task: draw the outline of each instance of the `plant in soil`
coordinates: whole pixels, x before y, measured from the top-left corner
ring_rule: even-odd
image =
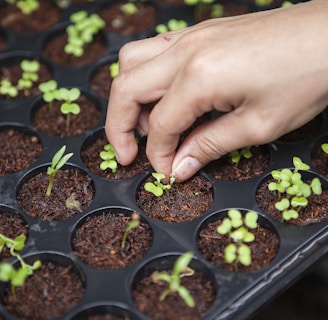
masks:
[[[11,263],[4,262],[0,263],[0,281],[5,282],[10,282],[12,290],[12,294],[15,295],[15,287],[24,285],[25,281],[28,276],[32,275],[34,271],[40,268],[42,264],[40,260],[36,260],[32,265],[26,263],[22,257],[17,251],[21,251],[25,246],[26,235],[22,234],[12,239],[0,233],[0,254],[2,251],[4,246],[10,248],[10,253],[12,257],[16,257],[20,263],[20,267],[16,270]]]
[[[71,54],[76,57],[81,57],[84,53],[84,46],[92,42],[95,36],[100,30],[104,28],[105,22],[98,14],[94,13],[89,16],[86,10],[81,10],[70,15],[70,21],[73,23],[66,28],[68,42],[64,49],[67,54]]]
[[[102,160],[100,164],[100,169],[103,171],[109,169],[113,172],[111,173],[115,173],[117,172],[118,164],[116,159],[115,152],[111,144],[105,144],[103,148],[104,150],[99,153],[99,155]]]
[[[130,231],[134,229],[139,227],[140,225],[140,217],[138,213],[134,212],[132,214],[130,223],[128,225],[125,230],[122,238],[121,247],[123,250],[125,247],[127,238]]]
[[[37,0],[7,0],[5,1],[9,4],[16,5],[16,7],[20,9],[23,14],[29,15],[39,8],[39,1]]]
[[[193,252],[186,252],[178,258],[174,264],[171,274],[165,271],[161,272],[154,272],[152,275],[152,280],[156,283],[159,281],[163,281],[168,284],[167,288],[163,291],[159,298],[160,302],[161,301],[165,300],[168,295],[177,292],[189,308],[193,308],[195,306],[195,302],[189,292],[185,287],[181,285],[181,281],[180,280],[182,277],[194,275],[195,271],[188,266],[193,257]]]
[[[308,204],[308,199],[312,194],[321,195],[322,189],[320,180],[316,177],[309,182],[303,182],[300,170],[309,170],[310,166],[302,162],[302,160],[298,157],[293,157],[294,171],[287,168],[280,170],[273,170],[271,174],[274,180],[268,184],[268,189],[276,194],[278,199],[275,204],[275,208],[282,212],[282,220],[298,219],[299,213],[302,207],[306,207]]]
[[[46,193],[47,196],[50,196],[53,188],[55,176],[58,172],[67,162],[73,155],[73,153],[69,153],[65,155],[64,155],[66,148],[65,144],[57,151],[53,157],[51,164],[47,169],[47,173],[49,177],[49,182]]]
[[[157,197],[158,197],[162,196],[165,190],[170,190],[176,178],[174,174],[170,174],[170,179],[168,184],[162,183],[161,181],[167,177],[162,173],[153,172],[152,175],[155,179],[153,183],[149,181],[144,184],[144,189],[149,192],[153,194]]]
[[[222,235],[228,235],[231,241],[224,249],[224,257],[227,263],[231,264],[234,263],[236,272],[238,269],[238,265],[239,263],[245,266],[250,266],[252,262],[251,253],[251,248],[246,244],[255,240],[255,235],[249,230],[257,228],[257,222],[258,216],[257,212],[253,211],[249,211],[245,214],[244,218],[239,210],[235,209],[230,209],[228,212],[228,217],[224,218],[221,224],[217,228],[217,232]]]

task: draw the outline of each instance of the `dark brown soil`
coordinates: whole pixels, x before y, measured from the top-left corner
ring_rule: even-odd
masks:
[[[100,110],[96,107],[94,103],[85,96],[83,94],[77,101],[81,109],[80,113],[76,115],[71,114],[70,126],[67,129],[66,121],[66,117],[60,110],[61,103],[57,101],[54,102],[50,108],[49,104],[44,104],[37,108],[36,108],[32,115],[32,123],[37,129],[49,135],[64,137],[82,134],[96,126],[102,115]]]
[[[157,197],[151,193],[144,190],[144,183],[148,181],[154,181],[152,176],[148,177],[140,186],[138,190],[136,200],[139,207],[151,217],[155,219],[171,223],[177,223],[186,221],[190,221],[206,213],[213,203],[213,183],[200,175],[197,175],[182,183],[173,183],[171,190],[165,190],[163,195],[161,197]]]
[[[106,22],[106,28],[105,26],[107,32],[113,32],[125,36],[135,35],[146,31],[153,27],[157,24],[157,15],[156,10],[153,6],[146,3],[137,3],[138,11],[135,15],[131,15],[127,18],[121,10],[120,8],[122,4],[127,3],[123,1],[120,1],[104,8],[100,10],[99,14]]]
[[[266,168],[269,164],[270,158],[270,154],[268,150],[267,146],[254,146],[250,148],[253,155],[251,159],[242,158],[238,164],[234,164],[231,162],[229,154],[226,155],[217,160],[213,161],[207,165],[204,169],[205,172],[211,176],[215,177],[217,179],[229,181],[241,181],[245,180],[261,175]]]
[[[109,94],[112,81],[109,68],[110,67],[110,63],[104,65],[97,70],[90,80],[90,85],[92,90],[96,93],[103,98],[107,99],[109,98]]]
[[[99,269],[119,269],[137,262],[143,258],[150,248],[152,240],[151,228],[145,223],[141,221],[139,226],[131,230],[128,234],[124,248],[121,247],[124,233],[132,218],[121,213],[113,213],[111,212],[87,218],[85,222],[77,229],[72,241],[72,245],[74,253],[79,259],[92,266]]]
[[[291,219],[283,222],[289,223],[295,225],[303,226],[323,221],[328,218],[328,205],[327,207],[328,190],[323,189],[322,195],[317,195],[313,194],[308,198],[309,204],[301,209],[299,210],[299,219]],[[272,192],[268,190],[268,185],[272,180],[268,180],[260,185],[257,191],[256,200],[262,211],[278,221],[282,221],[282,215],[280,211],[276,209],[274,205],[279,200],[278,196],[276,192]]]
[[[5,212],[1,208],[0,215],[0,233],[5,236],[11,238],[9,239],[13,239],[16,237],[23,234],[28,237],[28,226],[26,222],[21,218],[19,214],[17,214]],[[11,258],[10,249],[6,246],[4,246],[0,254],[0,262],[4,261],[10,258]]]
[[[187,289],[192,296],[196,304],[194,308],[188,307],[179,295],[176,293],[169,294],[164,301],[160,301],[159,298],[161,294],[167,287],[167,283],[163,281],[159,281],[154,283],[150,276],[141,279],[136,285],[132,292],[132,298],[137,308],[153,320],[193,320],[200,319],[212,305],[215,300],[215,291],[211,282],[200,272],[196,271],[193,276],[186,276],[181,278],[181,285],[187,288]],[[166,271],[170,274],[170,269]]]
[[[0,151],[1,155],[0,168],[0,176],[8,175],[28,168],[31,164],[35,162],[40,155],[42,151],[42,146],[40,141],[38,137],[34,135],[30,134],[26,134],[21,131],[13,129],[9,129],[0,132]]]
[[[323,119],[321,113],[320,115],[316,117],[301,127],[286,134],[279,138],[278,141],[289,143],[296,142],[301,142],[315,136],[320,130],[322,128],[323,124]]]
[[[5,48],[6,44],[6,40],[1,31],[0,29],[0,51],[1,51]]]
[[[100,33],[96,35],[91,43],[84,46],[84,54],[80,57],[76,57],[70,54],[65,53],[64,48],[67,43],[67,36],[65,32],[59,33],[47,42],[44,48],[43,54],[50,60],[58,64],[73,66],[78,67],[90,64],[94,62],[98,59],[106,54],[107,45],[104,38]]]
[[[26,15],[21,12],[15,5],[8,5],[0,6],[0,25],[11,29],[17,32],[30,33],[44,30],[48,28],[58,22],[61,14],[60,10],[55,6],[51,0],[43,0],[39,2],[39,8],[30,15]]]
[[[147,173],[150,171],[151,167],[145,152],[145,146],[146,144],[143,138],[139,143],[138,150],[138,154],[135,160],[131,165],[127,166],[122,166],[118,164],[118,168],[116,173],[114,173],[109,169],[104,171],[100,169],[101,158],[100,158],[99,154],[103,149],[104,145],[109,144],[104,132],[98,137],[94,140],[90,141],[81,152],[81,158],[86,167],[93,173],[108,179],[123,179],[130,178],[142,173]]]
[[[40,83],[48,81],[52,78],[52,73],[44,63],[37,59],[32,59],[28,58],[25,60],[37,60],[40,64],[40,68],[38,72],[39,77],[38,81],[34,82],[31,88],[27,90],[19,90],[17,97],[13,98],[0,94],[0,99],[12,99],[34,97],[40,94],[38,87]],[[18,82],[22,75],[22,71],[20,65],[20,63],[24,59],[23,57],[19,63],[14,64],[8,62],[4,65],[0,66],[0,79],[8,79],[12,84],[12,85],[16,86]]]
[[[94,188],[92,178],[77,169],[67,169],[63,170],[59,170],[55,177],[54,186],[49,197],[45,194],[48,186],[49,178],[46,172],[41,172],[28,180],[23,184],[17,196],[17,203],[25,212],[34,217],[37,217],[43,220],[54,221],[63,221],[81,212],[88,207],[92,203],[94,195]],[[71,208],[67,207],[66,202],[69,199],[77,201],[76,206]]]
[[[83,283],[74,271],[69,267],[64,267],[56,265],[51,262],[47,262],[42,264],[41,268],[37,270],[30,276],[26,280],[24,285],[15,289],[16,296],[12,295],[9,287],[2,303],[6,309],[20,319],[25,319],[29,320],[40,319],[44,320],[56,318],[64,314],[78,304],[84,293]]]
[[[313,153],[312,157],[312,161],[315,168],[322,174],[328,177],[328,156],[321,148],[321,144],[323,143],[320,143],[316,148]]]
[[[241,264],[228,264],[224,258],[224,252],[225,248],[231,241],[228,235],[222,235],[216,232],[218,225],[223,221],[219,218],[217,221],[209,223],[205,228],[201,230],[198,240],[198,248],[203,257],[219,268],[231,271],[248,272],[259,270],[269,264],[273,260],[277,253],[279,248],[279,237],[272,231],[259,225],[256,229],[252,229],[251,231],[255,236],[255,240],[247,244],[251,249],[252,264],[249,266],[244,266]]]

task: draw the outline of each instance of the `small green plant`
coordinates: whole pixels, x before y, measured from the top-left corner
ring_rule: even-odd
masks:
[[[165,26],[165,24],[160,24],[156,26],[156,31],[158,34],[162,34],[167,32],[169,31],[173,31],[182,29],[188,26],[187,22],[184,20],[170,19]]]
[[[121,247],[123,250],[125,247],[125,245],[127,237],[130,231],[139,227],[140,223],[140,217],[138,213],[137,212],[133,212],[131,216],[131,220],[127,227],[126,228],[122,238]]]
[[[268,6],[274,1],[272,0],[254,0],[255,4],[259,6]]]
[[[281,7],[288,7],[293,5],[294,4],[290,1],[284,1],[281,5]]]
[[[155,179],[155,181],[153,182],[146,182],[144,186],[144,189],[149,192],[153,193],[156,197],[158,197],[162,196],[165,190],[167,190],[171,189],[172,185],[174,182],[176,178],[174,174],[171,174],[170,176],[170,180],[168,184],[165,184],[161,182],[164,178],[165,180],[165,176],[163,173],[159,173],[153,172],[152,175]]]
[[[117,61],[112,63],[111,63],[109,67],[110,75],[113,80],[118,74],[119,72],[119,61]]]
[[[0,83],[0,94],[13,98],[18,96],[20,90],[24,91],[24,95],[27,96],[31,93],[29,90],[33,85],[39,78],[38,72],[40,68],[40,63],[36,60],[29,60],[25,59],[20,62],[20,68],[22,73],[20,78],[18,79],[17,84],[13,84],[9,79],[2,79]]]
[[[41,261],[37,260],[31,265],[27,264],[21,256],[17,251],[21,251],[25,246],[26,237],[24,234],[20,235],[13,239],[10,238],[0,233],[0,254],[5,246],[10,249],[10,253],[12,257],[16,257],[20,262],[20,266],[17,270],[13,267],[11,263],[6,262],[0,263],[0,281],[5,282],[10,282],[13,294],[15,293],[15,287],[24,285],[25,280],[28,276],[33,274],[33,272],[41,267]]]
[[[168,295],[172,293],[177,292],[182,299],[183,299],[187,306],[194,308],[195,304],[194,300],[189,292],[185,287],[181,285],[180,279],[185,276],[190,276],[194,275],[194,270],[189,267],[188,266],[193,256],[193,252],[187,252],[182,255],[176,260],[171,274],[165,272],[161,272],[153,273],[152,278],[153,282],[164,281],[168,283],[168,287],[163,291],[160,297],[160,301],[163,301]]]
[[[46,193],[47,196],[50,196],[51,194],[54,183],[54,178],[57,173],[66,163],[73,155],[73,153],[69,153],[65,155],[64,155],[66,148],[65,144],[57,151],[53,157],[51,164],[48,168],[47,170],[47,174],[49,177],[49,181]]]
[[[321,145],[321,149],[322,149],[324,153],[328,155],[328,143],[324,143]]]
[[[100,158],[103,160],[100,164],[100,169],[103,171],[109,169],[113,172],[111,173],[116,173],[117,171],[118,164],[115,156],[115,152],[111,144],[106,144],[103,148],[105,149],[99,153]]]
[[[235,150],[229,153],[230,159],[232,163],[238,165],[238,164],[242,158],[249,159],[252,157],[251,147],[249,146],[241,149]]]
[[[228,212],[228,217],[224,218],[221,224],[217,228],[217,232],[222,235],[228,234],[232,242],[227,245],[224,252],[225,261],[230,264],[235,263],[236,270],[239,263],[245,266],[249,266],[252,262],[251,255],[251,250],[247,243],[254,241],[255,237],[253,233],[248,230],[257,228],[257,224],[258,216],[257,212],[253,211],[248,211],[243,218],[240,211],[236,209],[230,209]]]
[[[43,100],[48,103],[49,103],[49,108],[51,111],[53,101],[55,101],[58,97],[58,92],[57,87],[58,85],[56,81],[54,80],[49,80],[49,81],[39,84],[39,89],[43,94]]]
[[[39,1],[37,0],[7,0],[5,1],[9,4],[16,5],[16,7],[20,9],[23,14],[29,15],[31,14],[39,8]]]
[[[94,13],[89,16],[86,10],[82,10],[73,13],[70,17],[72,24],[67,27],[66,30],[68,38],[68,42],[64,48],[64,51],[68,54],[70,54],[76,57],[81,57],[84,53],[84,46],[92,42],[95,36],[99,31],[105,27],[105,22],[98,14]]]
[[[80,89],[76,88],[69,89],[65,88],[60,88],[58,91],[58,96],[57,98],[63,102],[61,105],[61,112],[66,115],[66,128],[70,128],[71,116],[69,115],[73,114],[76,115],[80,113],[81,110],[79,105],[76,102],[81,95]]]
[[[273,192],[277,192],[279,200],[275,204],[276,209],[282,212],[282,220],[298,219],[299,215],[299,211],[308,205],[308,198],[313,194],[320,195],[322,191],[321,183],[318,177],[312,179],[310,183],[307,183],[302,180],[302,176],[299,170],[309,170],[310,166],[306,164],[298,157],[293,157],[294,170],[287,168],[280,170],[273,170],[271,174],[274,180],[268,184],[268,189]]]

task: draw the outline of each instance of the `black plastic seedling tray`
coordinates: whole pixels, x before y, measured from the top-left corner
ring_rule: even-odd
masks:
[[[328,135],[327,116],[322,114],[323,124],[320,130],[313,136],[300,142],[286,143],[277,141],[267,145],[270,155],[269,165],[261,175],[241,182],[230,182],[218,180],[201,171],[202,174],[214,183],[213,193],[214,201],[210,209],[202,216],[192,221],[180,223],[169,223],[153,220],[138,207],[136,200],[137,188],[148,173],[144,173],[132,178],[119,180],[105,179],[90,172],[83,163],[80,156],[84,144],[98,131],[103,128],[106,113],[107,99],[97,96],[90,88],[89,79],[100,62],[108,58],[116,59],[119,48],[126,42],[151,35],[154,30],[132,37],[122,37],[116,34],[105,34],[110,47],[105,56],[94,63],[83,67],[68,67],[55,64],[42,56],[43,41],[60,25],[65,24],[70,13],[81,8],[96,12],[99,5],[107,1],[100,1],[83,7],[75,5],[63,10],[61,20],[58,25],[37,34],[20,34],[4,28],[0,30],[6,38],[6,46],[0,53],[0,67],[12,57],[32,57],[36,55],[48,64],[60,86],[77,86],[94,98],[103,115],[95,127],[80,135],[64,138],[46,135],[35,128],[30,120],[33,107],[40,97],[16,100],[10,99],[0,100],[0,131],[9,128],[16,128],[32,132],[40,138],[43,148],[42,153],[35,163],[25,170],[6,176],[0,176],[0,209],[10,212],[18,212],[28,224],[29,234],[23,256],[43,256],[74,265],[84,282],[85,294],[77,306],[58,319],[80,319],[86,314],[92,314],[93,310],[113,310],[120,315],[125,315],[127,319],[149,319],[135,308],[129,292],[136,278],[144,267],[153,268],[160,259],[170,259],[190,250],[194,252],[194,264],[200,265],[214,283],[217,293],[215,304],[202,319],[246,319],[274,297],[293,283],[306,271],[320,260],[325,257],[328,251],[328,221],[317,223],[302,227],[276,221],[262,212],[255,200],[256,191],[261,182],[268,177],[272,169],[278,169],[292,166],[292,157],[297,156],[312,166],[310,171],[319,177],[327,185],[328,179],[314,168],[312,161],[313,148]],[[220,270],[204,259],[199,252],[196,242],[201,226],[216,213],[225,211],[231,208],[237,208],[245,210],[256,210],[260,215],[263,222],[278,234],[280,242],[278,254],[269,265],[258,271],[245,273]],[[71,244],[72,237],[76,229],[86,217],[107,209],[125,212],[137,211],[152,229],[153,241],[150,249],[142,261],[119,270],[99,270],[89,266],[81,261],[74,255]],[[30,216],[19,207],[16,200],[18,190],[23,182],[36,171],[49,164],[54,153],[64,144],[75,154],[69,161],[69,166],[74,166],[89,174],[93,180],[95,195],[93,202],[86,210],[65,221],[44,221]],[[155,1],[149,1],[155,5],[159,13],[159,23],[165,22],[170,18],[186,19],[189,23],[193,23],[192,10],[183,6],[171,7]],[[0,304],[0,313],[8,320],[17,319]],[[250,10],[256,10],[251,5]]]

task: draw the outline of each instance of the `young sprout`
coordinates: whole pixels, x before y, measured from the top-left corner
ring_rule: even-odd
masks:
[[[247,244],[255,240],[255,235],[248,230],[257,228],[258,214],[254,211],[249,211],[246,213],[244,218],[239,210],[235,209],[230,209],[228,212],[228,217],[224,218],[221,224],[217,228],[217,232],[222,235],[228,234],[232,242],[227,245],[224,252],[224,256],[227,263],[235,263],[237,268],[237,264],[240,263],[245,266],[249,266],[252,262],[251,255],[251,250]]]
[[[17,8],[19,8],[24,14],[29,15],[39,8],[39,1],[37,0],[6,0],[7,3],[11,4],[15,4]]]
[[[140,217],[138,213],[137,212],[133,212],[131,216],[131,220],[127,227],[126,228],[124,233],[123,236],[121,244],[121,248],[125,249],[125,245],[127,237],[130,231],[138,227],[139,227],[140,223]]]
[[[12,98],[16,97],[18,94],[18,90],[8,79],[4,79],[0,81],[0,94],[6,96],[8,96]]]
[[[182,29],[186,27],[187,27],[187,22],[184,20],[170,19],[165,26],[165,24],[160,24],[156,26],[156,31],[158,34],[162,34],[167,32],[170,31],[174,31]]]
[[[168,184],[164,184],[161,182],[164,178],[165,180],[165,175],[163,173],[159,173],[153,172],[152,175],[155,179],[155,181],[153,182],[146,182],[144,186],[144,189],[149,192],[153,193],[156,197],[159,197],[163,195],[164,191],[164,190],[168,190],[172,188],[171,187],[175,180],[175,175],[173,174],[170,175],[170,181]]]
[[[321,149],[322,149],[324,153],[328,155],[328,143],[324,143],[321,145]]]
[[[138,8],[137,7],[134,3],[130,2],[126,2],[128,3],[122,4],[120,8],[123,13],[128,17],[128,16],[136,14],[138,12]]]
[[[103,172],[104,171],[107,169],[111,169],[112,171],[112,173],[116,173],[117,171],[118,164],[116,159],[114,150],[111,144],[107,144],[104,146],[104,150],[99,153],[100,158],[103,160],[100,164],[100,168]]]
[[[16,270],[11,264],[6,262],[0,263],[0,281],[5,282],[10,282],[13,293],[14,294],[15,287],[24,285],[27,276],[32,275],[34,271],[41,267],[41,261],[37,260],[31,265],[27,264],[21,256],[15,251],[20,251],[24,248],[25,244],[26,237],[24,234],[20,235],[13,239],[10,238],[0,233],[0,254],[2,251],[4,246],[10,247],[10,253],[12,257],[16,257],[19,261],[21,266]]]
[[[70,17],[72,24],[67,27],[66,30],[68,38],[68,42],[65,47],[64,50],[67,54],[71,54],[76,57],[81,57],[84,52],[84,46],[92,42],[95,36],[100,30],[104,28],[105,22],[98,14],[94,13],[89,16],[86,10],[82,10],[73,13]]]
[[[47,173],[49,176],[49,182],[46,194],[48,197],[49,195],[50,197],[54,182],[54,178],[56,174],[66,163],[73,155],[73,153],[69,153],[65,155],[64,155],[66,148],[65,144],[57,151],[53,157],[51,164],[52,165],[47,168]]]
[[[77,101],[81,94],[80,90],[77,88],[68,89],[66,88],[60,88],[58,91],[58,99],[64,101],[61,106],[61,112],[66,115],[66,128],[70,128],[70,121],[71,119],[70,114],[72,114],[76,115],[80,113],[80,106],[74,101]]]
[[[119,63],[118,61],[116,62],[111,63],[111,65],[109,67],[110,75],[113,80],[118,74],[119,72]]]
[[[189,267],[188,266],[193,256],[193,252],[186,252],[177,259],[173,267],[172,273],[171,275],[166,272],[153,273],[152,278],[153,282],[164,281],[168,283],[168,287],[163,291],[160,297],[160,301],[163,301],[168,295],[172,293],[177,292],[187,305],[192,308],[195,306],[194,300],[189,292],[185,287],[180,284],[180,279],[185,276],[190,276],[194,275],[194,270]]]
[[[25,96],[29,94],[28,90],[32,87],[34,82],[35,82],[39,79],[38,72],[40,68],[40,64],[38,61],[34,60],[33,61],[27,60],[22,60],[20,64],[21,69],[22,71],[22,75],[20,79],[18,81],[18,89],[23,89],[25,93]]]
[[[251,147],[252,146],[248,146],[238,150],[235,150],[229,153],[232,164],[233,163],[237,165],[240,161],[243,156],[246,159],[250,159],[252,156],[251,149],[250,151]]]
[[[51,110],[53,101],[57,99],[58,97],[57,82],[54,80],[49,80],[49,81],[39,84],[39,89],[43,94],[43,100],[48,103],[49,103],[49,110],[50,108]]]
[[[279,170],[273,170],[271,174],[275,181],[270,182],[268,185],[268,189],[273,192],[277,192],[279,199],[275,204],[276,209],[282,212],[282,220],[298,219],[299,215],[299,211],[308,205],[308,199],[312,194],[320,195],[322,191],[321,183],[318,177],[312,179],[310,184],[303,181],[299,170],[309,170],[310,166],[305,163],[298,157],[293,157],[294,170],[286,168]]]

